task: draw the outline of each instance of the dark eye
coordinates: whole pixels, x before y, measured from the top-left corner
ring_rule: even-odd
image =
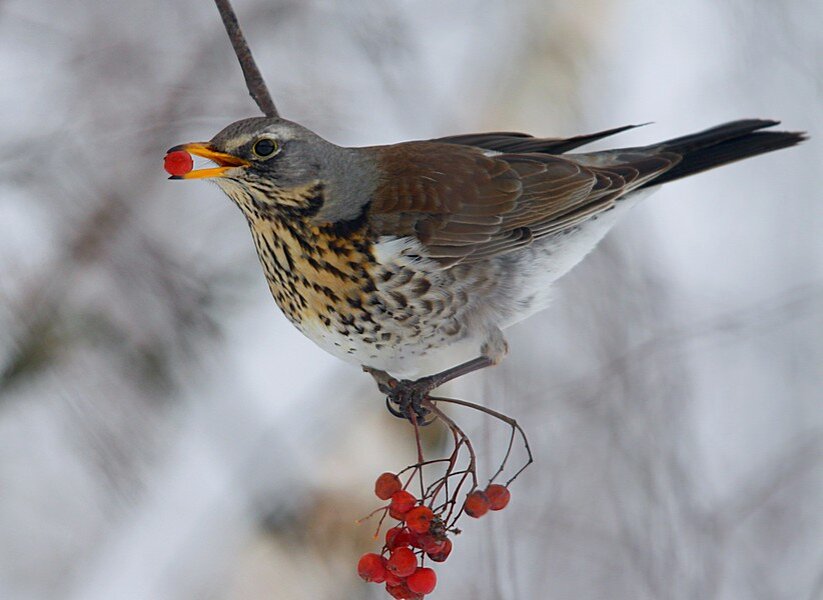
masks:
[[[268,158],[274,155],[278,149],[278,144],[273,140],[268,138],[264,138],[259,140],[253,145],[252,150],[255,155],[261,158]]]

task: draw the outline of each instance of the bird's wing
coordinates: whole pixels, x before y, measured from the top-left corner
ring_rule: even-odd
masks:
[[[377,236],[414,237],[423,245],[429,257],[437,260],[444,266],[481,260],[520,248],[540,237],[571,228],[594,215],[612,207],[616,198],[638,187],[675,165],[680,157],[673,154],[633,154],[623,163],[606,167],[586,166],[572,159],[537,153],[488,155],[478,148],[431,142],[412,142],[377,150],[383,175],[368,210],[369,225]]]
[[[528,134],[515,132],[499,132],[464,134],[438,138],[429,141],[472,146],[503,153],[543,153],[556,155],[561,154],[601,139],[638,127],[643,125],[628,125],[590,134],[586,134],[568,138],[536,138]]]

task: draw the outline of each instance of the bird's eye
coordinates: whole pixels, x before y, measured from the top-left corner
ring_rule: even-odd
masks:
[[[274,155],[278,149],[278,145],[276,141],[268,138],[262,138],[253,144],[252,150],[255,155],[261,158],[268,158]]]

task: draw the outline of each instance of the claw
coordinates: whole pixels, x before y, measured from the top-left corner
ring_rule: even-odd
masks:
[[[425,379],[415,381],[407,380],[392,380],[384,385],[379,386],[382,392],[387,394],[386,402],[388,411],[396,417],[406,419],[421,426],[425,426],[433,422],[431,412],[421,404],[428,399],[428,393],[431,388],[429,381]]]
[[[402,413],[399,409],[394,407],[394,403],[391,397],[387,395],[386,400],[386,406],[388,411],[394,416],[402,419],[406,419],[408,417]]]
[[[438,418],[431,410],[423,406],[424,402],[432,402],[429,393],[438,386],[460,374],[464,371],[469,372],[487,365],[488,359],[480,358],[470,362],[436,375],[424,377],[416,380],[398,380],[384,371],[366,366],[362,367],[364,371],[372,375],[380,391],[387,395],[386,402],[387,408],[392,415],[404,419],[421,426],[427,426]]]

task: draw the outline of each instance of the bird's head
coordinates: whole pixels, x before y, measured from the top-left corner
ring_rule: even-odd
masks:
[[[186,143],[172,148],[168,152],[183,150],[197,157],[205,158],[217,165],[197,169],[175,176],[171,179],[209,179],[215,183],[246,212],[263,213],[285,207],[294,207],[313,189],[324,188],[324,202],[329,196],[330,188],[334,188],[340,174],[353,159],[351,150],[336,146],[298,124],[279,118],[260,117],[246,119],[232,123],[207,142]]]

